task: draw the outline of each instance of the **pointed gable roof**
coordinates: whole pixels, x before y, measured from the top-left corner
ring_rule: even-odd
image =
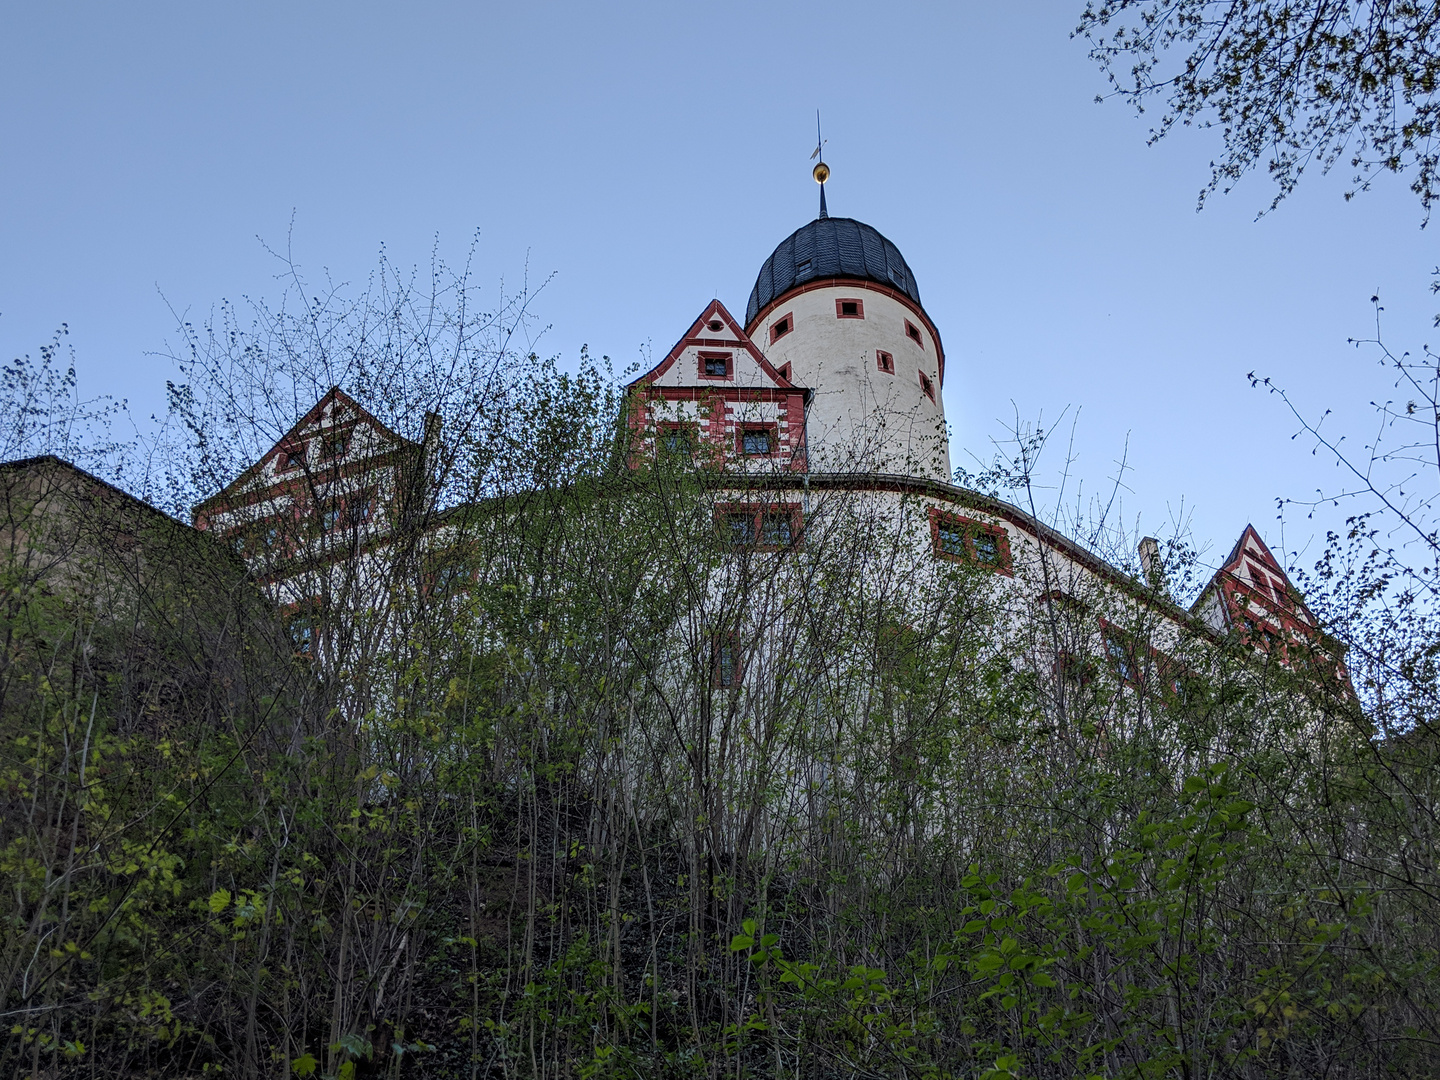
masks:
[[[234,480],[195,507],[194,514],[198,516],[205,511],[228,502],[255,486],[280,455],[333,428],[354,422],[356,426],[363,426],[391,450],[418,445],[399,434],[382,422],[338,386],[332,386],[309,411],[251,465]]]
[[[714,298],[660,363],[630,384],[631,389],[640,389],[661,383],[665,385],[791,389],[798,389],[769,362],[719,300]],[[735,362],[733,377],[724,381],[702,379],[699,374],[701,352],[711,350],[732,350]]]
[[[1232,549],[1201,593],[1191,610],[1198,610],[1212,591],[1219,591],[1228,608],[1233,603],[1223,585],[1237,582],[1269,604],[1282,603],[1288,608],[1290,599],[1298,597],[1298,593],[1286,572],[1252,524],[1247,524]],[[1293,613],[1313,624],[1315,619],[1301,600],[1294,604]]]

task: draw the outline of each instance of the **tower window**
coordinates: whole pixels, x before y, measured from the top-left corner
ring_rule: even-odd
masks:
[[[923,348],[924,344],[923,336],[919,328],[907,319],[905,322],[907,336],[913,341]]]
[[[877,350],[877,368],[881,371],[893,375],[895,371],[894,357],[891,353],[881,350]]]
[[[784,336],[790,333],[793,329],[793,318],[788,312],[775,321],[772,325],[770,331],[770,340],[772,343]]]
[[[727,352],[723,353],[715,352],[711,353],[701,352],[699,356],[700,369],[699,373],[701,377],[715,379],[727,379],[733,376],[733,354]]]
[[[891,279],[899,288],[904,289],[906,285],[906,276],[903,269],[891,267],[888,272]]]
[[[784,381],[789,382],[792,380],[792,370],[790,362],[786,362],[777,368],[777,372]]]
[[[718,319],[711,319],[708,324],[708,329],[712,332],[718,332],[722,331],[724,327],[722,321]]]
[[[795,271],[797,277],[809,273],[812,263],[811,259],[805,259],[796,263]]]
[[[933,403],[935,399],[934,387],[932,382],[925,372],[921,371],[919,374],[919,380],[922,391]]]
[[[864,318],[863,301],[859,299],[837,299],[836,304],[836,313],[838,318]]]

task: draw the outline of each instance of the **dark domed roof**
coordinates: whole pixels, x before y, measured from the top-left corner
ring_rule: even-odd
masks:
[[[814,279],[845,278],[873,281],[895,288],[919,305],[920,298],[914,277],[899,250],[873,227],[853,219],[823,217],[810,222],[781,242],[762,266],[747,304],[746,321],[747,328],[770,301],[793,287]]]

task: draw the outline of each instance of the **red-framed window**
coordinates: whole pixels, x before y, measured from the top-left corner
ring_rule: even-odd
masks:
[[[742,423],[736,425],[736,451],[743,457],[774,457],[781,453],[778,423]]]
[[[693,422],[674,421],[657,423],[655,445],[657,456],[670,455],[680,458],[690,458],[700,446],[698,423]]]
[[[893,356],[890,352],[878,349],[876,353],[877,369],[891,375],[895,375],[895,364]]]
[[[722,543],[734,550],[781,551],[796,548],[801,541],[802,519],[800,504],[732,504],[719,505],[716,510],[716,522]]]
[[[772,343],[794,331],[794,321],[792,313],[787,312],[775,320],[772,324],[769,331],[769,341]]]
[[[721,379],[728,380],[734,378],[734,353],[726,351],[700,351],[698,362],[698,376],[703,379]]]
[[[734,631],[716,633],[711,636],[709,648],[709,666],[711,686],[717,689],[733,689],[740,686],[744,675],[744,659],[738,635]]]
[[[378,491],[374,489],[366,489],[347,496],[345,502],[345,514],[348,524],[353,527],[358,527],[368,523],[375,517],[378,511]]]
[[[328,461],[333,461],[345,457],[349,450],[351,437],[351,431],[333,431],[324,436],[321,441],[321,450],[322,458]]]
[[[306,464],[306,443],[302,442],[282,449],[277,458],[277,471],[284,473],[300,469]]]
[[[717,333],[724,331],[724,322],[718,318],[710,319],[707,325],[710,332]]]
[[[1140,650],[1132,637],[1115,627],[1101,623],[1105,655],[1113,674],[1121,683],[1138,688],[1141,684],[1143,673]]]
[[[843,298],[835,300],[837,318],[847,318],[864,319],[864,313],[863,300],[859,298]]]
[[[907,337],[923,349],[924,347],[924,338],[920,328],[906,318],[905,323],[906,333]]]
[[[969,563],[1009,575],[1013,573],[1011,555],[1007,532],[1003,527],[933,508],[929,511],[933,547],[937,557]]]
[[[792,367],[790,362],[786,362],[776,369],[781,378],[787,383],[792,381]]]
[[[919,381],[922,391],[928,399],[934,403],[936,399],[932,380],[928,376],[924,371],[919,371]]]

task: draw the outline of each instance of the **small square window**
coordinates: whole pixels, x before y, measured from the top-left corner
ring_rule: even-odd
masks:
[[[942,519],[937,525],[937,540],[940,551],[944,554],[959,557],[966,556],[965,534],[963,528],[958,522]]]
[[[905,323],[906,329],[906,334],[910,339],[923,348],[924,344],[923,336],[919,328],[907,319]]]
[[[933,383],[923,371],[919,373],[919,379],[922,391],[933,403],[935,398]]]
[[[326,508],[322,515],[321,526],[326,533],[335,531],[339,526],[341,522],[341,508],[337,505]]]
[[[755,543],[755,514],[749,511],[738,511],[725,514],[725,534],[731,546],[736,547],[748,546]]]
[[[731,378],[733,356],[729,353],[701,353],[700,358],[700,372],[703,377],[710,378]]]
[[[770,428],[743,428],[741,439],[741,450],[746,455],[755,455],[759,456],[768,455],[773,452],[773,433]]]
[[[888,274],[891,279],[899,288],[904,289],[906,286],[906,275],[903,269],[896,267],[889,268]]]
[[[345,457],[349,447],[349,437],[345,434],[333,434],[325,438],[323,445],[324,456],[328,459],[335,459]]]
[[[895,371],[894,357],[891,353],[881,350],[877,350],[877,368],[881,371],[893,375]]]
[[[808,259],[804,259],[796,263],[795,271],[797,278],[810,272],[812,264],[812,260]]]
[[[772,343],[782,337],[790,333],[793,329],[793,321],[792,316],[787,313],[775,321],[770,330],[770,340]]]
[[[305,463],[305,449],[303,445],[284,451],[279,456],[279,471],[291,471],[303,467]]]
[[[786,362],[776,369],[781,378],[786,382],[792,381],[792,372],[791,363]]]
[[[693,454],[695,440],[691,428],[682,424],[674,424],[662,428],[659,434],[658,448],[665,453],[683,457],[687,457]]]
[[[995,534],[988,532],[977,532],[973,539],[973,543],[976,560],[981,563],[992,566],[998,565],[1000,561],[1000,551],[998,538]]]
[[[793,545],[793,525],[791,515],[786,512],[770,512],[762,515],[762,543],[767,546],[778,548],[787,548]]]
[[[838,318],[864,318],[863,303],[860,299],[838,299],[836,303],[836,313]]]

